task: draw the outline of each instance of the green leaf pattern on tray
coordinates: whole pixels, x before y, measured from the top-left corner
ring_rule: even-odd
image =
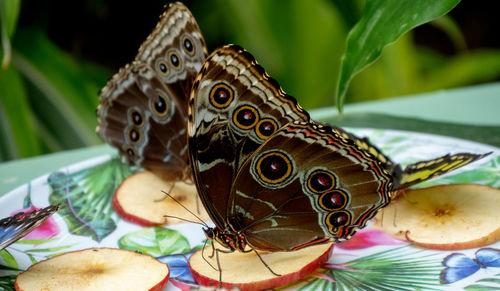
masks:
[[[191,250],[189,242],[184,235],[182,235],[179,231],[160,227],[149,227],[138,231],[127,234],[119,239],[118,244],[120,248],[140,252],[156,257],[172,254],[185,253]]]
[[[64,207],[59,213],[65,220],[71,233],[84,236],[89,236],[93,239],[99,242],[116,229],[116,216],[112,210],[111,203],[112,197],[115,190],[122,180],[131,174],[131,170],[127,165],[123,164],[119,158],[114,158],[106,162],[93,168],[85,169],[72,173],[56,172],[51,174],[48,178],[48,182],[52,190],[48,200],[53,204],[61,203]]]

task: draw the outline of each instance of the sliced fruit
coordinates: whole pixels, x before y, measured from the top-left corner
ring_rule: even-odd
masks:
[[[150,256],[127,250],[106,248],[91,248],[67,253],[36,263],[17,276],[15,283],[16,290],[30,291],[35,290],[49,290],[53,291],[60,290],[129,290],[133,291],[144,290],[150,290],[159,291],[168,282],[169,270],[166,264],[160,262]]]
[[[451,185],[443,185],[426,188],[410,190],[400,196],[378,214],[374,226],[383,230],[399,239],[410,241],[419,246],[433,249],[454,250],[484,246],[500,240],[500,190],[488,186],[473,184],[455,184]]]
[[[189,212],[162,191],[167,192],[185,207],[194,213],[204,221],[209,220],[208,216],[200,201],[197,202],[198,197],[196,187],[182,182],[176,182],[172,189],[172,183],[167,183],[151,172],[146,171],[137,173],[125,179],[114,193],[112,204],[116,212],[124,219],[145,226],[151,226],[167,224],[173,224],[185,222],[179,219],[167,219],[164,215],[174,216],[191,220],[197,220]]]
[[[254,252],[244,253],[236,251],[232,253],[223,253],[219,252],[220,265],[222,269],[222,280],[221,284],[222,288],[231,289],[236,286],[240,290],[260,290],[273,288],[295,282],[311,273],[328,261],[333,248],[333,244],[323,244],[305,248],[297,251],[289,252],[276,252],[260,253],[263,261],[267,263],[274,272],[282,276],[274,276]],[[204,251],[204,259],[202,256],[202,250],[198,251],[191,256],[189,260],[189,267],[195,281],[204,286],[219,286],[219,271],[215,270],[209,265],[205,259],[209,261],[213,266],[217,267],[217,263],[215,254],[212,259],[208,257],[212,252],[212,246],[207,246]],[[224,249],[217,244],[214,246]]]

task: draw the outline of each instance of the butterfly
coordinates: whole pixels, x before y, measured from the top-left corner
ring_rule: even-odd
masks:
[[[216,50],[207,58],[195,80],[189,101],[188,132],[188,145],[193,177],[202,202],[216,227],[204,229],[206,236],[217,241],[231,251],[293,251],[312,245],[349,239],[357,230],[365,227],[367,223],[380,209],[388,204],[394,192],[461,167],[484,156],[465,153],[444,156],[439,158],[414,164],[404,168],[393,162],[365,138],[359,138],[337,127],[315,122],[296,100],[284,92],[277,81],[269,76],[250,53],[236,45],[229,45]]]
[[[100,93],[101,102],[97,109],[98,123],[97,132],[103,140],[117,149],[126,161],[150,170],[168,181],[184,180],[190,176],[187,149],[187,139],[186,126],[188,98],[193,82],[207,55],[206,45],[197,23],[188,8],[179,2],[168,5],[156,27],[140,47],[137,55],[132,63],[128,64],[110,79]]]
[[[28,234],[43,223],[47,219],[53,214],[59,210],[59,205],[53,205],[37,210],[33,211],[29,213],[20,212],[14,215],[0,220],[0,250],[4,249],[10,245]]]
[[[472,259],[460,253],[452,253],[443,259],[442,263],[445,267],[440,274],[440,280],[441,284],[450,284],[463,279],[477,272],[480,268],[493,267],[500,267],[500,250],[492,248],[482,248],[475,252],[475,259]]]

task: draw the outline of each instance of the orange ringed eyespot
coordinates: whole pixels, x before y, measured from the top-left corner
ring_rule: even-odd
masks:
[[[311,173],[307,181],[307,186],[310,191],[317,193],[323,193],[330,190],[334,188],[336,184],[336,182],[335,178],[333,174],[324,170],[318,170]]]
[[[222,108],[226,108],[232,102],[233,98],[233,93],[234,95],[232,88],[231,88],[225,84],[221,83],[219,83],[212,87],[212,88],[209,95],[210,102],[214,107],[222,109]]]
[[[349,199],[347,193],[346,193],[342,190],[338,189],[334,189],[334,190],[329,192],[323,193],[320,197],[318,201],[321,208],[328,211],[338,210],[342,209],[346,206]]]
[[[253,128],[257,123],[259,119],[259,114],[257,110],[253,107],[248,105],[243,105],[236,109],[233,114],[233,122],[237,127],[241,129],[246,130]]]
[[[278,128],[278,126],[276,122],[272,119],[268,118],[263,118],[265,119],[260,120],[256,126],[255,129],[256,133],[258,137],[264,140],[269,138]]]
[[[280,183],[287,179],[291,175],[292,171],[292,164],[288,157],[284,154],[280,152],[270,152],[260,157],[256,164],[256,169],[259,176],[263,181],[272,184]]]

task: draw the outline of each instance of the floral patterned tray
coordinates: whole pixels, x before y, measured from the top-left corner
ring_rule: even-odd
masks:
[[[61,253],[95,246],[117,247],[147,253],[170,265],[171,272],[170,281],[164,290],[189,289],[188,284],[195,284],[187,267],[187,259],[193,251],[202,246],[205,238],[199,225],[186,223],[165,227],[141,227],[123,220],[112,210],[111,203],[113,192],[123,179],[136,170],[122,163],[118,157],[102,156],[69,166],[38,178],[14,190],[0,198],[0,217],[5,217],[20,211],[27,211],[54,203],[62,203],[65,207],[48,220],[40,227],[21,240],[0,252],[0,290],[13,290],[13,283],[16,274],[36,262]],[[354,236],[351,240],[337,245],[328,264],[311,276],[286,288],[304,290],[447,290],[485,290],[500,289],[500,261],[500,242],[481,249],[470,249],[456,252],[427,250],[414,247],[407,243],[392,239],[380,232],[369,227]],[[440,156],[449,153],[467,152],[482,153],[493,151],[488,157],[438,179],[423,183],[418,187],[425,187],[438,184],[463,183],[478,183],[500,188],[500,149],[490,146],[447,137],[390,130],[349,129],[359,136],[366,136],[386,154],[403,165]],[[445,259],[455,252],[455,257],[468,257],[457,265],[455,260]],[[496,265],[483,262],[485,258],[496,261]],[[456,282],[448,282],[452,276]]]

